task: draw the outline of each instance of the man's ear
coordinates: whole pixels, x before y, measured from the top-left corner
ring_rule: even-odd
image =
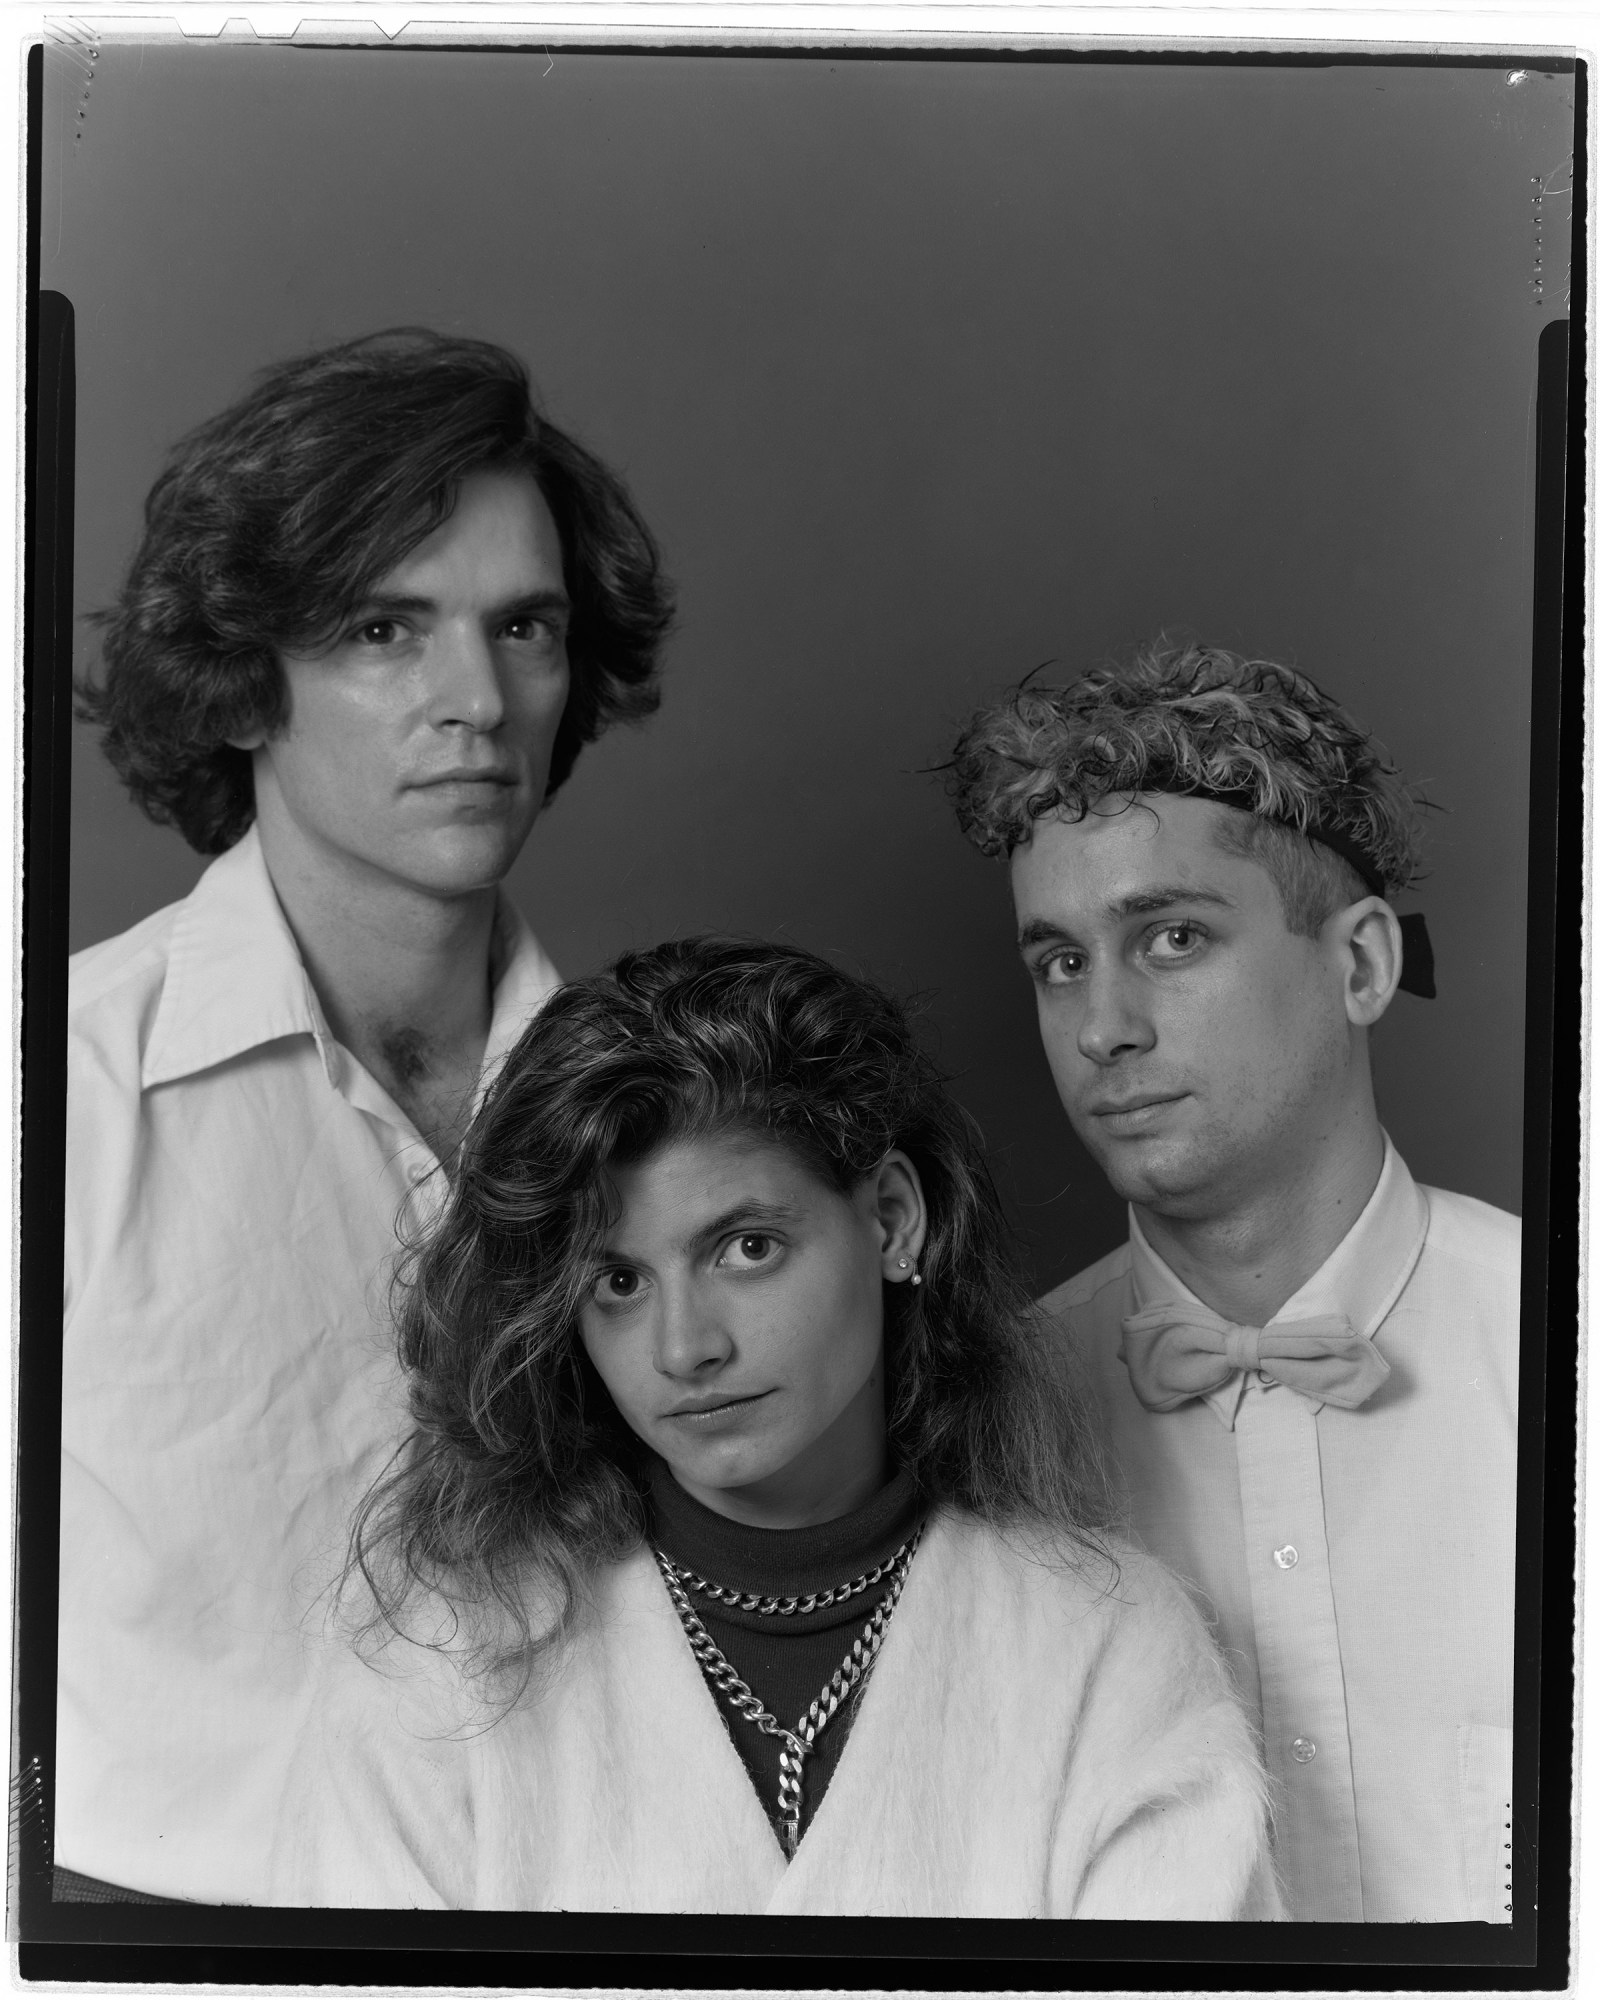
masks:
[[[1403,962],[1403,943],[1398,918],[1383,899],[1369,896],[1330,917],[1326,934],[1343,967],[1345,1005],[1348,1018],[1353,1026],[1370,1027],[1383,1015],[1397,990]]]
[[[278,689],[276,698],[267,705],[271,711],[266,720],[252,725],[224,739],[229,746],[252,755],[286,729],[290,719],[290,696],[283,656],[277,655],[276,662]]]

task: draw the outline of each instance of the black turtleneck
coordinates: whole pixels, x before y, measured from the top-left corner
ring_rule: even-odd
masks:
[[[899,1474],[862,1509],[828,1522],[796,1530],[765,1530],[729,1520],[685,1494],[659,1459],[649,1469],[650,1536],[671,1560],[710,1581],[742,1593],[788,1597],[819,1593],[864,1574],[886,1560],[912,1535],[927,1510],[906,1475]],[[889,1587],[883,1583],[829,1608],[785,1616],[732,1609],[690,1590],[689,1603],[734,1669],[786,1729],[793,1729],[845,1659]],[[780,1840],[778,1791],[781,1738],[762,1733],[717,1695],[719,1710]],[[805,1765],[801,1828],[807,1826],[837,1765],[857,1704],[854,1696],[828,1721]]]

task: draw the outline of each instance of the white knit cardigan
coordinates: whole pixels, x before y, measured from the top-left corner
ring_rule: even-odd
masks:
[[[1045,1562],[969,1518],[944,1511],[929,1523],[834,1776],[792,1862],[786,1860],[645,1549],[603,1575],[595,1603],[540,1686],[491,1727],[466,1725],[453,1666],[434,1655],[406,1678],[331,1653],[277,1840],[271,1901],[294,1906],[1136,1919],[1242,1919],[1282,1915],[1268,1857],[1263,1777],[1253,1739],[1210,1640],[1177,1583],[1147,1557],[1119,1545],[1119,1570]]]

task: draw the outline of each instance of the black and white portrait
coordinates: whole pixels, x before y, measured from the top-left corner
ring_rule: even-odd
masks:
[[[1557,924],[1558,839],[1575,803],[1561,616],[1577,90],[1571,59],[984,48],[373,42],[97,32],[52,28],[38,65],[28,957],[24,1262],[24,1492],[39,1496],[16,1760],[40,1802],[19,1905],[27,1939],[286,1944],[387,1948],[776,1950],[773,1918],[992,1920],[984,1953],[1074,1959],[1108,1926],[1210,1925],[1208,1955],[1486,1968],[1534,1963],[1562,1873],[1536,1694],[1570,1636],[1570,1575],[1538,1552],[1572,1495],[1572,1136],[1576,911]],[[907,1954],[906,1926],[852,1931],[851,1953]]]

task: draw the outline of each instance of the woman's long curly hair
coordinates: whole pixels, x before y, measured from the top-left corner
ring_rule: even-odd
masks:
[[[287,721],[280,652],[314,652],[330,641],[385,574],[450,516],[464,478],[485,469],[527,473],[536,483],[557,523],[572,614],[568,642],[572,689],[554,742],[548,793],[567,778],[581,749],[614,722],[645,717],[658,706],[657,656],[674,608],[656,544],[617,475],[535,409],[523,363],[498,345],[402,327],[330,348],[267,369],[252,392],[179,442],[145,502],[145,530],[115,605],[93,616],[102,633],[103,678],[79,684],[79,715],[102,726],[104,750],[136,802],[156,822],[173,824],[199,853],[219,854],[241,838],[255,817],[251,756],[233,741]]]
[[[921,1286],[885,1285],[885,1343],[890,1451],[927,1501],[955,1504],[992,1523],[1043,1524],[1087,1550],[1107,1513],[1094,1436],[1047,1325],[1029,1299],[973,1122],[952,1102],[894,998],[805,951],[761,943],[699,937],[624,956],[608,973],[560,988],[511,1052],[469,1134],[449,1203],[403,1276],[397,1295],[398,1342],[410,1385],[411,1436],[356,1518],[346,1583],[361,1575],[372,1592],[367,1634],[392,1629],[434,1644],[411,1614],[444,1601],[449,1639],[481,1669],[531,1669],[571,1626],[590,1576],[640,1543],[644,1449],[614,1408],[578,1337],[578,1319],[619,1206],[610,1174],[673,1141],[729,1133],[760,1135],[790,1150],[829,1188],[848,1195],[897,1147],[916,1164],[928,1208]]]

